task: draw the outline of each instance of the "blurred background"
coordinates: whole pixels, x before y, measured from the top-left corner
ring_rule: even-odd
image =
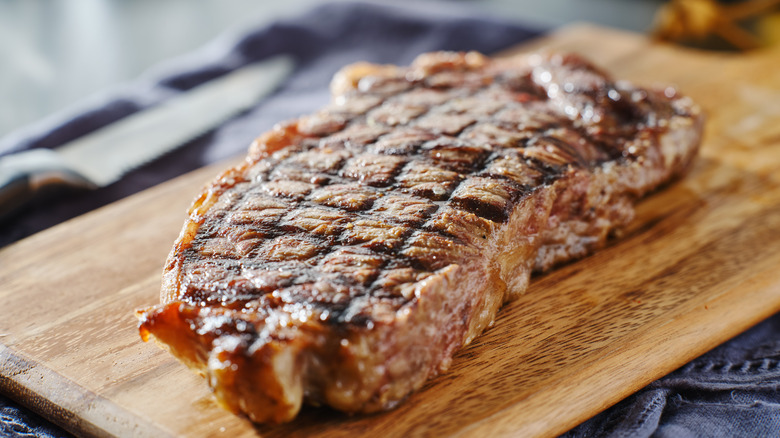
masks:
[[[0,0],[0,139],[12,131],[112,87],[135,78],[162,61],[193,51],[223,33],[235,33],[247,28],[261,26],[277,19],[296,15],[326,1],[320,0]],[[652,32],[669,40],[686,42],[717,49],[745,49],[780,40],[780,0],[441,0],[437,2],[442,8],[465,6],[493,15],[541,29],[550,29],[573,22],[584,21],[639,32]],[[418,5],[432,2],[425,0],[386,0],[388,4]]]
[[[159,62],[193,51],[223,33],[265,24],[279,18],[296,15],[324,1],[318,0],[67,0],[0,0],[0,138],[17,128],[38,120],[120,83],[132,80]],[[575,21],[587,21],[630,30],[645,31],[650,28],[656,10],[663,0],[459,0],[439,3],[444,7],[451,5],[468,5],[494,15],[544,28],[551,28]],[[399,1],[393,3],[417,4],[423,1]]]

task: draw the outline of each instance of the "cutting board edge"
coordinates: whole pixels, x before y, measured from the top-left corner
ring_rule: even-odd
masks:
[[[112,437],[130,431],[137,437],[159,437],[174,436],[171,432],[160,428],[126,409],[121,408],[109,400],[77,384],[68,378],[41,364],[34,362],[21,353],[0,342],[0,392],[4,395],[71,433],[80,436]]]

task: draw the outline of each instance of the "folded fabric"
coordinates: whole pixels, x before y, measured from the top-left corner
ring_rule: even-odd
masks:
[[[540,34],[535,28],[482,15],[450,3],[425,3],[394,7],[362,3],[338,3],[321,6],[301,16],[238,35],[226,35],[200,51],[153,69],[139,80],[102,95],[77,108],[17,132],[0,141],[0,155],[33,148],[52,148],[141,110],[244,65],[282,53],[295,56],[297,70],[277,92],[253,108],[169,154],[126,175],[121,181],[96,191],[74,195],[34,206],[8,221],[0,230],[1,246],[204,165],[244,152],[251,140],[277,122],[315,110],[327,102],[330,77],[342,66],[355,61],[406,64],[420,53],[433,50],[477,50],[489,54]],[[601,436],[759,436],[780,435],[780,398],[778,394],[780,343],[780,316],[776,316],[756,328],[664,378],[567,433],[568,437]],[[65,432],[0,396],[0,436],[67,436]]]

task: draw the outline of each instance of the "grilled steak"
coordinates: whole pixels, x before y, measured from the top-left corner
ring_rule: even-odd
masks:
[[[543,54],[492,60],[477,53],[439,53],[423,54],[408,68],[359,64],[345,68],[333,79],[334,102],[318,113],[279,125],[255,141],[244,163],[223,173],[198,196],[164,269],[162,303],[139,313],[142,338],[153,336],[184,362],[205,375],[220,404],[257,422],[291,421],[304,400],[350,412],[372,412],[392,408],[430,378],[446,369],[454,352],[490,326],[501,304],[526,290],[532,271],[541,272],[602,247],[611,231],[630,222],[635,200],[686,169],[698,147],[703,122],[698,107],[671,89],[651,91],[615,80],[576,55]]]

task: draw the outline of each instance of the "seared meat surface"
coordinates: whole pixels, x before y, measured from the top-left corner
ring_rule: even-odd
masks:
[[[225,172],[203,190],[195,202],[164,269],[162,303],[139,313],[143,339],[153,336],[184,362],[204,374],[222,406],[262,423],[292,420],[305,400],[350,412],[371,412],[392,408],[428,379],[446,369],[454,352],[490,326],[501,304],[526,290],[530,275],[602,247],[611,231],[630,222],[635,200],[686,169],[698,148],[703,121],[697,106],[671,89],[652,91],[617,81],[576,55],[541,54],[493,60],[476,53],[437,53],[421,55],[410,67],[358,64],[346,68],[333,79],[333,103],[318,113],[279,125],[255,141],[244,163]]]

